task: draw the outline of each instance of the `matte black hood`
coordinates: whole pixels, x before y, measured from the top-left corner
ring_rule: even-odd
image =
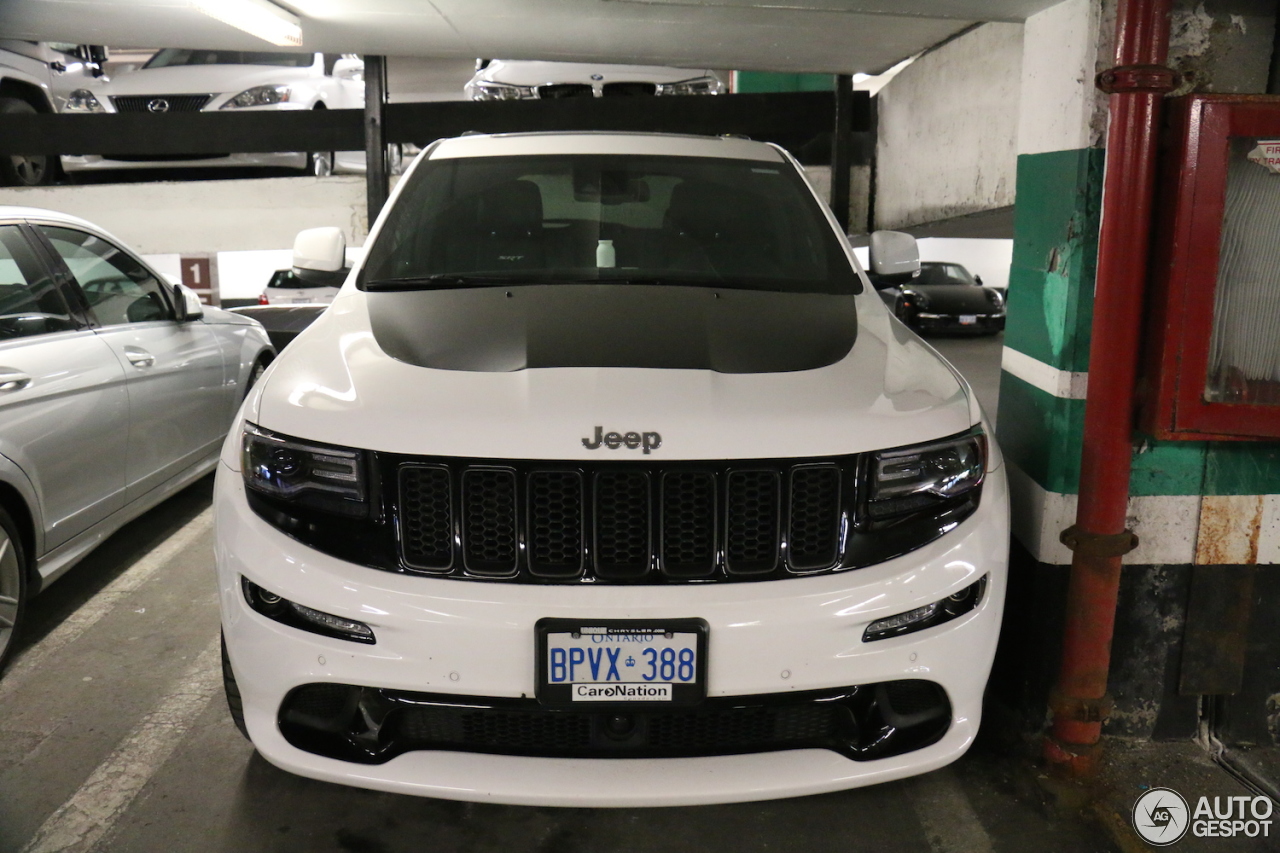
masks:
[[[658,285],[562,284],[368,293],[371,328],[378,345],[393,358],[422,367],[463,371],[508,372],[527,368],[604,367],[699,369],[734,374],[783,372],[816,369],[836,363],[849,354],[858,333],[854,295],[807,294]]]

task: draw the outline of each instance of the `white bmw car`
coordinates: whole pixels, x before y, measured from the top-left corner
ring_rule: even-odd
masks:
[[[738,139],[646,134],[550,133],[459,137],[430,145],[398,185],[336,301],[281,355],[247,399],[224,447],[214,492],[226,692],[234,719],[268,761],[303,776],[388,791],[476,801],[569,806],[655,806],[753,800],[837,790],[919,774],[955,761],[974,741],[1000,625],[1009,551],[1008,500],[1002,459],[973,392],[946,362],[885,310],[832,216],[793,159],[779,147]],[[919,266],[912,238],[882,231],[872,238],[876,272],[908,276]],[[300,234],[295,266],[338,270],[344,249],[335,230]]]
[[[725,85],[712,70],[646,66],[500,59],[479,61],[481,66],[463,89],[472,100],[555,99],[560,98],[671,95],[716,95],[725,92]]]
[[[63,112],[98,113],[340,109],[364,108],[363,62],[358,57],[316,53],[261,52],[168,48],[159,51],[139,69],[121,74],[94,90],[84,89],[73,93]],[[170,167],[280,167],[304,169],[315,175],[329,175],[335,168],[335,152],[240,153],[211,152],[175,157],[123,153],[64,156],[61,163],[67,172]],[[364,166],[362,151],[348,155],[360,171]]]

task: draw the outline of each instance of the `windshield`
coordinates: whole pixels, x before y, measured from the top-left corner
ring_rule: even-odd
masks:
[[[201,50],[168,48],[161,50],[149,59],[142,68],[156,68],[193,65],[256,65],[307,68],[314,63],[314,55],[310,53],[256,52],[222,50]]]
[[[671,156],[589,154],[460,158],[424,162],[412,175],[371,249],[359,286],[371,290],[459,287],[527,283],[611,283],[687,285],[790,292],[848,294],[858,292],[859,284],[843,246],[808,188],[789,163]]]
[[[976,285],[976,281],[965,267],[959,264],[943,263],[922,263],[919,276],[910,284],[921,285]]]

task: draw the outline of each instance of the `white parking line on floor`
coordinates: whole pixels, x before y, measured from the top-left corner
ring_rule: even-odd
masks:
[[[153,775],[166,761],[220,688],[220,641],[215,638],[201,653],[176,686],[116,748],[71,797],[49,817],[21,853],[60,853],[65,850],[86,853],[108,832]]]
[[[912,793],[911,802],[924,830],[933,853],[993,853],[994,849],[991,839],[972,807],[965,793],[950,769],[945,768],[919,777],[911,781]]]
[[[50,657],[75,640],[112,610],[120,599],[136,590],[171,560],[188,549],[197,538],[209,530],[212,524],[212,508],[207,508],[140,559],[66,619],[38,643],[22,652],[9,666],[0,681],[0,701],[11,693],[32,673],[42,668]]]

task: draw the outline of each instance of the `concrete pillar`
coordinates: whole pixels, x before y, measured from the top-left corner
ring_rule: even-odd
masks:
[[[1014,511],[1015,554],[1005,641],[996,673],[999,696],[1028,714],[1031,728],[1041,725],[1047,690],[1058,663],[1061,616],[1070,553],[1057,537],[1075,518],[1103,171],[1107,100],[1092,86],[1095,73],[1111,65],[1115,7],[1109,0],[1067,0],[1030,18],[1025,25],[1018,144],[1015,230],[997,436],[1009,462]],[[1198,566],[1269,564],[1258,576],[1255,623],[1280,614],[1280,444],[1252,442],[1156,442],[1135,437],[1128,522],[1142,544],[1126,557],[1109,689],[1116,703],[1106,733],[1142,737],[1187,737],[1195,731],[1199,695],[1179,691],[1184,642],[1196,642],[1203,625],[1188,624],[1188,604]],[[1275,28],[1276,5],[1260,1],[1235,3],[1179,2],[1173,20],[1170,65],[1191,75],[1182,91],[1266,92]],[[1246,662],[1254,684],[1239,696],[1233,718],[1257,719],[1265,735],[1266,704],[1280,705],[1280,640],[1271,633]],[[1280,726],[1271,735],[1280,745]]]

